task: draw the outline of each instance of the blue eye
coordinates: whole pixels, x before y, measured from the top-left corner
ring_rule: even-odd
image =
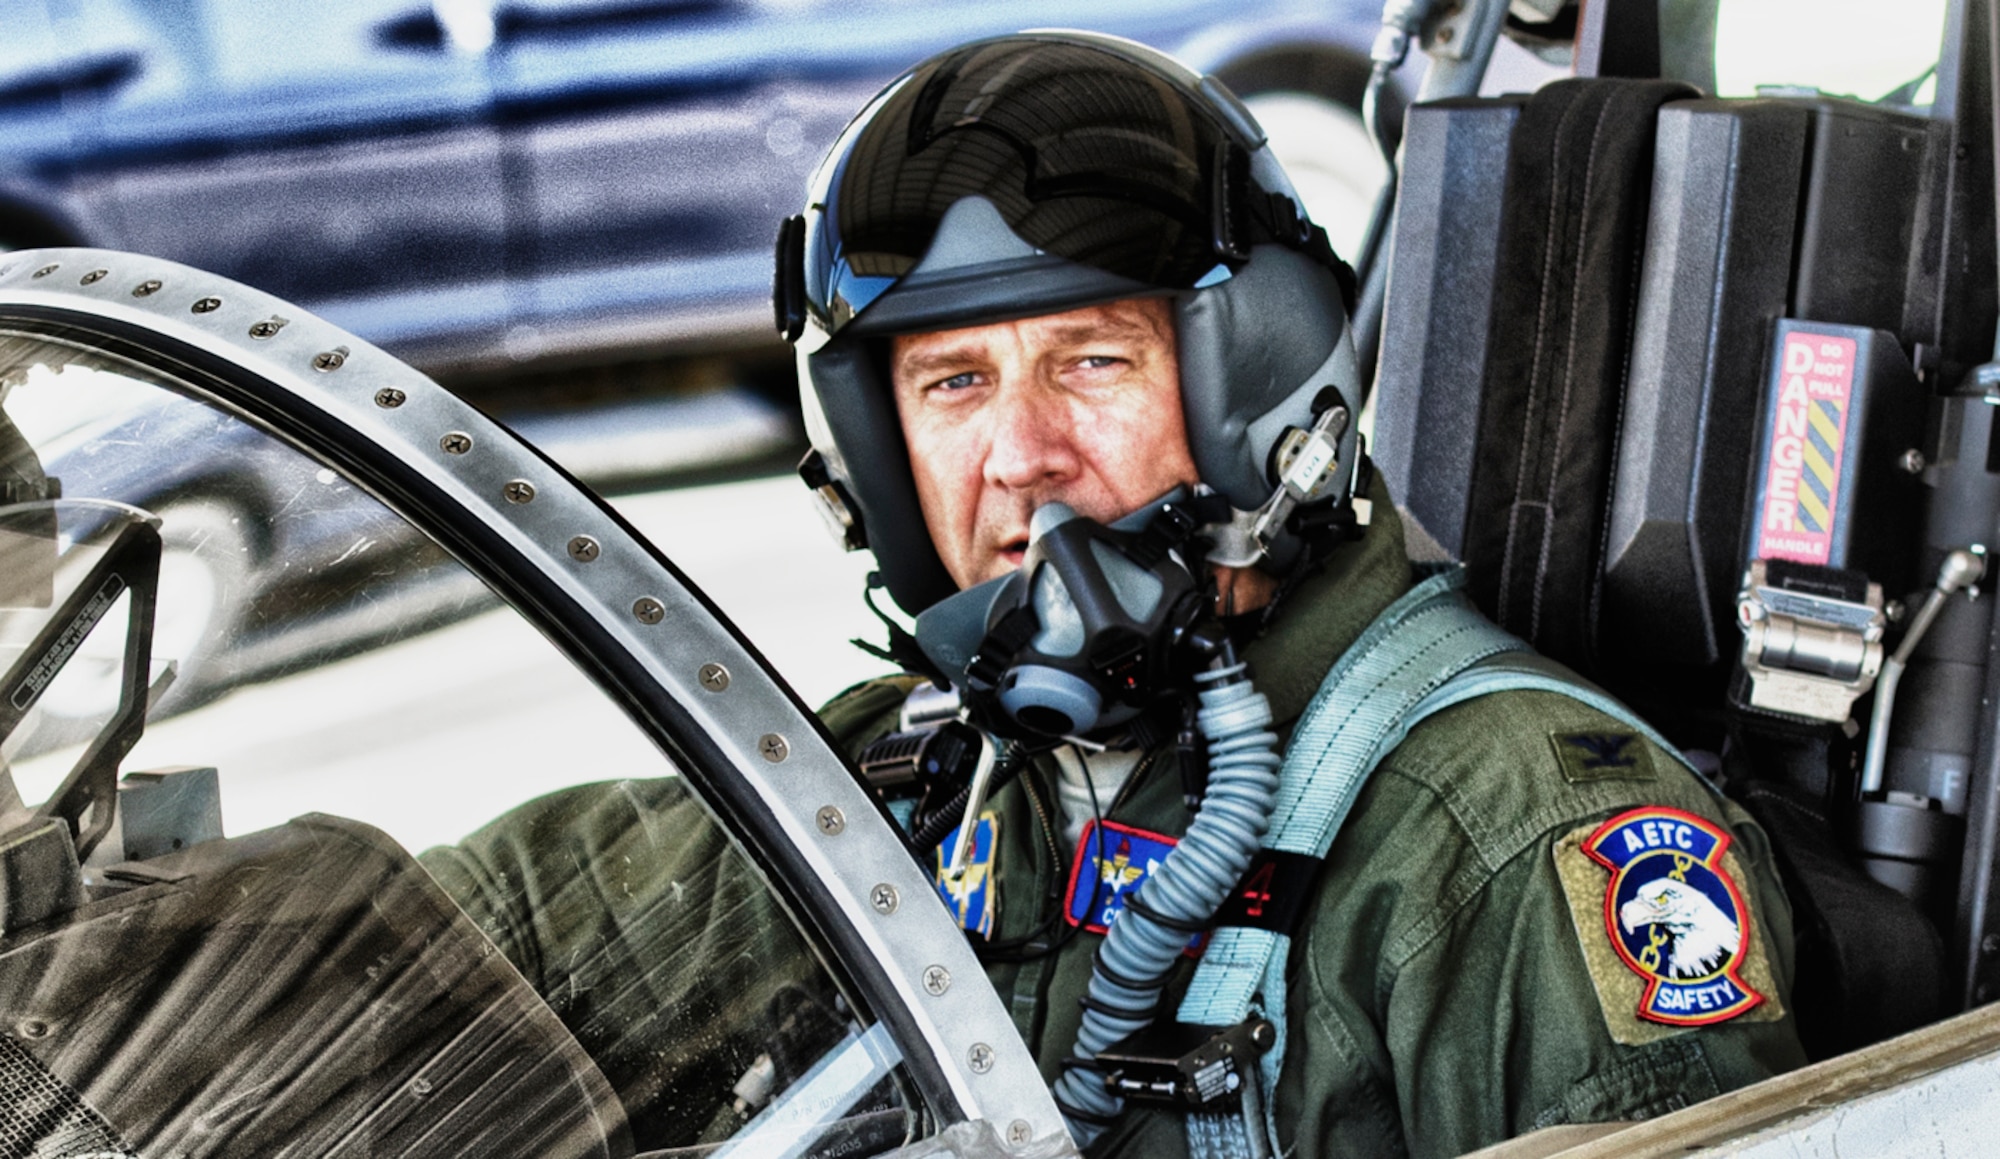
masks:
[[[971,372],[964,372],[942,380],[935,384],[935,388],[947,390],[958,390],[974,385],[976,375]]]

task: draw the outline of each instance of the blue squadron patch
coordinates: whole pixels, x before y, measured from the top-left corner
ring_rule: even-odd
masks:
[[[1636,1013],[1644,1020],[1676,1026],[1703,1026],[1730,1019],[1764,1003],[1764,997],[1745,983],[1739,974],[1751,941],[1750,911],[1720,859],[1732,840],[1726,832],[1700,817],[1668,807],[1650,806],[1631,810],[1609,819],[1582,842],[1582,852],[1612,873],[1604,898],[1604,924],[1620,961],[1647,982]]]
[[[1069,924],[1101,935],[1124,910],[1127,902],[1155,871],[1178,843],[1179,839],[1111,821],[1099,822],[1093,819],[1085,824],[1073,862],[1064,914]],[[1205,935],[1192,935],[1185,953],[1198,954]]]
[[[966,865],[958,873],[947,875],[945,861],[957,847],[960,826],[955,826],[942,842],[936,854],[936,888],[962,928],[983,938],[990,938],[997,913],[998,898],[992,887],[992,864],[997,846],[998,817],[993,811],[981,812],[974,824],[973,838]]]

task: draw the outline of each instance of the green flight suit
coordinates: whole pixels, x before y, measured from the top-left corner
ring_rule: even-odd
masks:
[[[1292,945],[1287,1049],[1276,1105],[1281,1143],[1294,1155],[1451,1155],[1551,1124],[1651,1117],[1804,1063],[1787,1006],[1792,968],[1789,912],[1764,836],[1742,810],[1717,798],[1679,764],[1596,711],[1557,694],[1509,691],[1454,707],[1419,725],[1373,774],[1335,843]],[[619,986],[621,1009],[687,1010],[685,986],[712,1012],[740,985],[737,1009],[771,1000],[775,984],[734,966],[805,957],[769,898],[719,880],[754,874],[722,854],[720,837],[690,844],[680,835],[713,827],[674,781],[575,788],[515,810],[457,846],[425,853],[423,861],[597,1053],[626,1057],[608,1068],[627,1099],[707,1088],[693,1102],[713,1108],[757,1046],[739,1046],[727,1066],[697,1066],[664,1043],[644,1043],[591,997],[603,986]],[[1667,806],[1711,820],[1736,838],[1727,861],[1752,931],[1741,976],[1765,1001],[1728,1021],[1688,1030],[1638,1019],[1642,979],[1614,956],[1603,898],[1611,876],[1576,850],[1598,823],[1635,806]],[[1075,931],[1062,918],[1075,853],[1064,839],[1051,766],[1039,761],[991,802],[1001,827],[990,872],[998,907],[994,944],[1038,942],[1053,952],[988,966],[989,976],[1050,1080],[1073,1044],[1098,935]],[[1398,521],[1379,492],[1374,526],[1295,590],[1245,656],[1287,733],[1337,656],[1412,582]],[[1188,824],[1172,747],[1148,755],[1104,814],[1109,820],[1176,837]],[[893,727],[909,678],[866,683],[834,700],[821,715],[850,753]],[[1183,1119],[1172,1113],[1133,1107],[1093,1153],[1151,1158],[1185,1153]],[[732,964],[704,985],[697,954],[674,954],[671,969],[647,968],[621,945],[709,947]],[[664,1140],[716,1139],[728,1119],[664,1108],[650,1114]],[[1580,758],[1564,737],[1629,739],[1632,755],[1617,765]],[[687,898],[728,898],[727,922]],[[1193,968],[1186,960],[1170,985],[1171,1012]],[[685,1014],[662,1023],[689,1032]]]
[[[1715,796],[1678,762],[1633,737],[1640,756],[1626,766],[1593,769],[1564,747],[1565,736],[1631,736],[1617,721],[1557,693],[1498,692],[1447,710],[1418,725],[1376,770],[1337,838],[1294,943],[1289,969],[1288,1045],[1275,1107],[1281,1145],[1296,1156],[1454,1155],[1547,1125],[1652,1117],[1805,1063],[1786,1004],[1793,970],[1789,910],[1764,835],[1742,809]],[[1726,1022],[1684,1030],[1638,1019],[1642,979],[1616,959],[1602,909],[1610,874],[1576,852],[1578,834],[1631,807],[1676,808],[1716,822],[1736,839],[1728,863],[1750,914],[1752,943],[1742,975],[1766,1001]],[[1289,596],[1267,633],[1244,651],[1255,678],[1288,733],[1338,655],[1412,582],[1398,519],[1378,492],[1374,525]],[[1042,762],[995,797],[1000,834],[990,873],[998,894],[995,942],[1069,931],[1061,915],[1075,850],[1064,847],[1051,767]],[[1039,960],[989,965],[988,973],[1051,1081],[1074,1042],[1098,936],[1081,932]],[[1141,765],[1105,818],[1175,837],[1189,822],[1170,745]],[[833,734],[853,749],[890,728],[908,682],[881,681],[851,690],[821,712]],[[1184,1121],[1173,1113],[1134,1107],[1092,1153],[1152,1158],[1185,1154]],[[1185,959],[1169,991],[1172,1012],[1193,968]]]

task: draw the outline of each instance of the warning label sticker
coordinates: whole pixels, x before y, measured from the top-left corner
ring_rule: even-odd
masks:
[[[1820,565],[1829,563],[1835,523],[1840,504],[1840,476],[1854,381],[1856,346],[1854,339],[1792,330],[1784,336],[1777,399],[1770,444],[1766,451],[1756,557]]]

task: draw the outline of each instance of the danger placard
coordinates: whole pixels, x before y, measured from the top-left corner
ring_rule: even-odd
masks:
[[[1820,565],[1828,564],[1841,501],[1840,480],[1852,397],[1857,346],[1853,339],[1793,330],[1784,336],[1770,441],[1765,455],[1757,557]]]

